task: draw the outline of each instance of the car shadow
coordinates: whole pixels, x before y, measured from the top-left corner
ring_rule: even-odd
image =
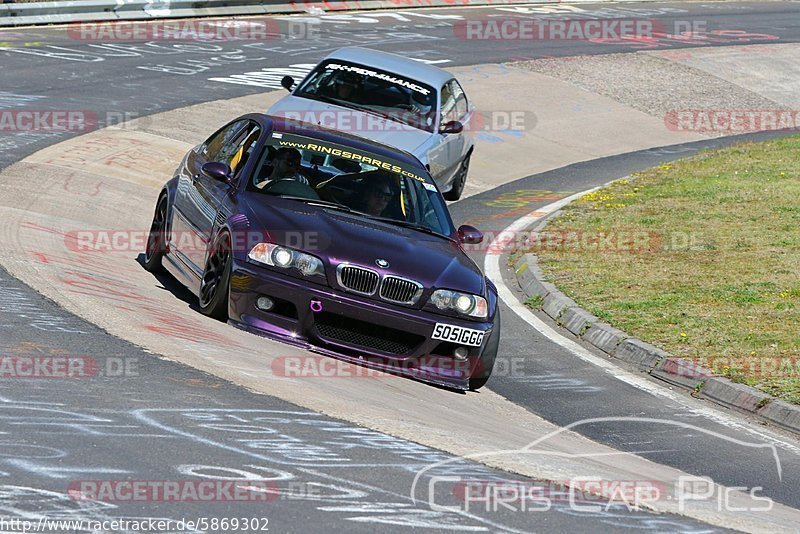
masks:
[[[170,292],[176,298],[184,302],[194,311],[200,313],[200,309],[197,300],[197,296],[180,283],[170,274],[166,270],[156,273],[149,272],[161,285],[160,289]],[[134,260],[144,269],[145,253],[140,253]]]

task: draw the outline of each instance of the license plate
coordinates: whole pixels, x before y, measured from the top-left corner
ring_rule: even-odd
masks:
[[[463,345],[474,346],[481,346],[485,332],[483,331],[471,329],[440,323],[436,323],[431,339],[447,341]]]

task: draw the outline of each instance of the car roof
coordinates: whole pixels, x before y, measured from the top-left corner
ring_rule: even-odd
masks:
[[[376,155],[392,158],[421,170],[425,169],[421,162],[413,155],[403,150],[358,136],[337,130],[328,129],[318,125],[303,122],[298,120],[258,113],[245,115],[239,118],[259,118],[265,127],[274,131],[293,134],[344,145]]]
[[[344,47],[328,55],[325,59],[337,59],[372,67],[403,76],[432,86],[438,91],[444,83],[454,78],[453,74],[434,66],[399,55],[360,47]]]

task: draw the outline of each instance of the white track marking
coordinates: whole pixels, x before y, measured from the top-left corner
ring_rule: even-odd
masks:
[[[597,190],[604,186],[600,186],[572,195],[538,209],[516,220],[498,235],[488,248],[484,263],[484,272],[496,285],[500,299],[519,317],[548,339],[574,354],[582,360],[598,367],[613,377],[654,396],[668,399],[686,409],[690,412],[710,419],[717,423],[736,430],[745,432],[772,443],[787,451],[800,455],[800,447],[763,427],[753,428],[734,417],[711,407],[703,406],[698,402],[689,402],[685,395],[671,390],[649,379],[629,372],[616,364],[596,355],[575,341],[563,335],[539,318],[523,305],[506,285],[501,274],[499,258],[507,242],[511,242],[518,233],[530,227],[538,221],[584,195]]]
[[[311,475],[374,492],[388,494],[399,499],[403,502],[410,500],[416,506],[416,500],[405,495],[386,489],[359,482],[338,477],[312,469],[306,468],[298,468],[297,470]],[[497,523],[486,518],[475,515],[463,510],[453,511],[459,515],[493,527],[499,531],[513,532],[522,534],[522,531]],[[459,530],[478,530],[480,529],[467,527]],[[460,460],[460,458],[455,457],[456,462]]]

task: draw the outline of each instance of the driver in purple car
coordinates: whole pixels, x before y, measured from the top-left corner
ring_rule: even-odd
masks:
[[[306,185],[309,185],[308,179],[299,172],[301,164],[301,154],[297,149],[289,147],[282,147],[277,150],[272,160],[273,169],[267,180],[261,182],[256,185],[257,188],[261,189],[271,182],[283,180],[295,180]]]

